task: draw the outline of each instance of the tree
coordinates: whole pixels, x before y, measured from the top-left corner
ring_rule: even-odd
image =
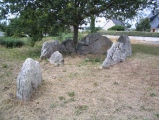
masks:
[[[142,19],[139,21],[140,22],[136,24],[136,31],[143,31],[150,32],[151,27],[150,22],[151,21],[147,18],[143,19]]]
[[[6,23],[5,21],[4,23],[0,23],[0,31],[5,32],[7,24]]]
[[[66,26],[73,26],[74,30],[74,35],[73,40],[76,45],[78,41],[78,26],[84,23],[85,18],[91,17],[92,15],[97,16],[104,16],[107,18],[113,18],[111,17],[120,18],[130,18],[134,16],[136,14],[137,10],[146,7],[146,6],[150,0],[139,0],[135,1],[129,0],[5,0],[6,5],[5,10],[6,13],[12,12],[13,13],[18,13],[20,16],[27,12],[30,8],[31,9],[35,12],[39,11],[42,14],[37,17],[40,17],[46,14],[47,18],[45,23],[47,23],[50,25],[54,25],[51,23],[55,22],[58,24],[62,24]],[[30,12],[29,14],[28,12],[28,16],[31,16]],[[34,19],[34,17],[30,18],[28,19]]]

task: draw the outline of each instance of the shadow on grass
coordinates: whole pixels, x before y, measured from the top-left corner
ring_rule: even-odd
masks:
[[[159,46],[144,44],[132,44],[132,50],[133,54],[140,53],[148,54],[152,55],[159,56]]]

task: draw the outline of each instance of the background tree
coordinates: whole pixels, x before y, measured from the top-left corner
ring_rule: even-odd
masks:
[[[141,19],[136,25],[136,31],[143,31],[150,32],[151,27],[150,22],[151,21],[147,18],[143,19]]]
[[[52,26],[54,22],[67,26],[73,26],[74,30],[74,33],[73,40],[76,45],[78,41],[78,26],[84,23],[86,18],[93,16],[91,15],[100,16],[104,16],[107,18],[113,18],[111,17],[118,18],[126,18],[130,18],[136,15],[137,10],[146,7],[146,6],[150,0],[139,0],[135,1],[129,0],[46,0],[17,0],[5,0],[4,3],[8,3],[2,10],[2,11],[6,11],[3,13],[9,13],[9,12],[13,13],[17,13],[21,16],[23,16],[23,14],[28,14],[29,19],[31,19],[35,20],[35,18],[33,17],[29,17],[36,12],[40,12],[37,17],[36,16],[37,22],[40,18],[40,17],[45,15],[47,16],[43,23],[46,23],[50,25],[46,28],[48,29],[51,24]],[[37,25],[41,28],[41,27],[38,21],[35,25],[37,26]],[[29,13],[29,9],[33,9],[33,12]],[[40,28],[40,31],[36,31],[41,33],[41,29]],[[33,35],[35,34],[34,32]]]
[[[120,25],[116,25],[108,29],[108,31],[124,31],[125,29],[125,27]]]

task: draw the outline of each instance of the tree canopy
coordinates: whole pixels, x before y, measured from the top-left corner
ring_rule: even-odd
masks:
[[[78,39],[78,26],[84,23],[86,18],[93,16],[91,15],[98,16],[104,16],[109,19],[110,18],[116,18],[121,19],[130,18],[136,15],[137,11],[146,7],[152,0],[138,0],[134,1],[130,0],[4,0],[2,9],[1,10],[2,14],[0,15],[5,15],[9,13],[14,14],[12,13],[16,14],[22,18],[23,18],[24,23],[28,23],[29,26],[30,24],[30,27],[37,27],[36,29],[41,30],[39,31],[34,31],[33,35],[44,30],[45,27],[45,31],[46,30],[55,25],[73,26],[74,30],[74,35],[73,39],[75,44],[77,43]]]

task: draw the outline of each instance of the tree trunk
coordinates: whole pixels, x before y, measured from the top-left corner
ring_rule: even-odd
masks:
[[[75,45],[77,45],[78,41],[78,25],[74,25],[73,27],[74,29],[74,33],[73,40]]]
[[[91,22],[90,27],[91,33],[95,33],[96,32],[95,27],[95,16],[93,14],[91,17]]]

